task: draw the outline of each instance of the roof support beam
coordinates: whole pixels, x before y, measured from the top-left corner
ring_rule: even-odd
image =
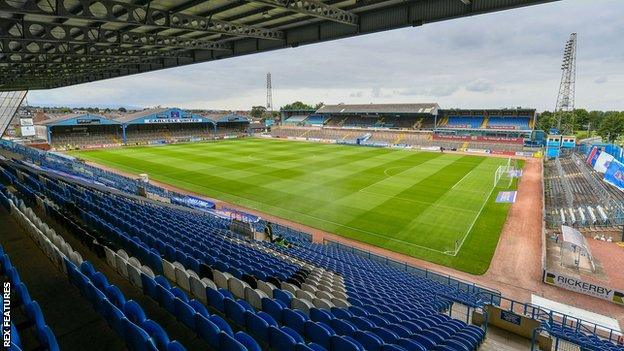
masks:
[[[174,58],[181,57],[192,58],[190,53],[183,51],[166,51],[162,49],[145,49],[130,47],[111,46],[88,44],[76,44],[57,42],[39,42],[26,39],[0,39],[0,53],[8,54],[10,56],[17,54],[31,55],[46,54],[65,56],[90,57],[134,57],[151,58],[156,57],[161,58],[165,57]]]
[[[251,1],[275,7],[289,10],[295,12],[340,23],[356,26],[358,25],[358,16],[352,12],[346,11],[334,6],[326,4],[320,1],[314,0],[251,0]]]
[[[0,18],[0,39],[28,39],[32,41],[78,43],[98,43],[111,45],[118,44],[137,46],[148,46],[185,49],[219,50],[232,51],[229,47],[221,43],[206,40],[149,34],[126,31],[105,29],[100,26],[96,27],[39,22]]]
[[[79,15],[75,14],[76,10],[65,8],[63,1],[50,2],[27,0],[16,2],[12,0],[0,0],[0,12],[5,12],[26,15],[38,15],[58,18],[120,23],[129,25],[146,26],[163,29],[184,29],[199,32],[226,34],[241,37],[249,37],[262,39],[281,40],[285,37],[283,32],[259,27],[213,19],[200,16],[175,13],[166,10],[156,9],[149,6],[142,6],[111,0],[80,0],[79,5]]]

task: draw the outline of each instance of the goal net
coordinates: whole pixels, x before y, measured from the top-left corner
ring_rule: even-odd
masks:
[[[496,187],[507,188],[511,187],[513,180],[511,174],[515,169],[515,161],[513,165],[511,158],[508,158],[506,164],[498,167],[495,173],[494,178],[494,182],[493,186]]]

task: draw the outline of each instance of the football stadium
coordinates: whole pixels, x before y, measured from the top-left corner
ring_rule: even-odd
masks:
[[[52,97],[62,88],[79,84],[86,97],[124,89],[125,80],[168,68],[166,95],[179,97],[178,88],[193,84],[186,75],[171,83],[178,69],[212,61],[260,60],[278,49],[317,44],[324,66],[339,58],[324,53],[324,42],[439,22],[456,23],[476,15],[514,13],[548,6],[544,0],[296,1],[162,0],[153,1],[100,0],[43,2],[0,0],[0,275],[2,282],[3,350],[269,351],[624,351],[624,127],[624,111],[589,111],[575,107],[577,32],[564,34],[560,85],[554,112],[527,106],[518,89],[509,92],[516,101],[482,104],[474,96],[499,91],[481,80],[457,94],[433,93],[441,100],[407,99],[399,104],[380,91],[370,95],[379,100],[364,104],[356,92],[349,95],[353,101],[306,105],[307,97],[273,111],[272,73],[266,75],[266,106],[224,110],[200,108],[192,96],[178,106],[136,107],[63,107],[28,104],[36,90]],[[213,84],[241,102],[247,92],[231,93],[224,82],[214,78]],[[135,85],[124,99],[138,99],[141,89]],[[609,80],[591,77],[597,90]],[[436,61],[452,53],[436,52]],[[290,95],[312,90],[288,89]],[[444,68],[435,77],[443,81]]]

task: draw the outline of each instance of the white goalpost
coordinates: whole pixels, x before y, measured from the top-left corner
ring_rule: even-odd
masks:
[[[509,173],[514,170],[516,166],[513,166],[511,162],[511,158],[508,158],[506,164],[498,167],[495,173],[493,187],[503,187],[507,188],[511,187],[513,179]]]

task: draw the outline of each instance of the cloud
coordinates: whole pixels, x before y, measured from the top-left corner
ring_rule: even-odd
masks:
[[[490,93],[494,91],[494,83],[488,80],[480,78],[468,83],[465,87],[467,91],[485,93]]]
[[[272,72],[274,105],[278,107],[296,100],[332,103],[385,103],[435,101],[443,107],[507,107],[520,105],[540,109],[553,109],[559,84],[562,52],[569,33],[579,32],[576,105],[590,109],[624,110],[624,101],[616,94],[624,90],[624,36],[624,22],[620,19],[624,10],[624,0],[567,0],[463,18],[315,44],[210,62],[51,90],[30,92],[28,98],[30,104],[98,105],[171,106],[206,108],[247,109],[254,105],[264,105],[266,72]]]

